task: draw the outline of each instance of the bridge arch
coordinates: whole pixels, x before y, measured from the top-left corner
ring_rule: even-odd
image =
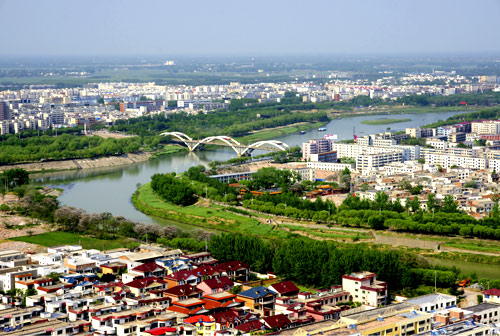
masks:
[[[274,147],[279,150],[281,151],[285,151],[285,150],[290,147],[285,143],[280,141],[274,140],[267,140],[263,141],[259,141],[249,145],[241,154],[242,155],[246,154],[250,154],[256,149],[261,148],[259,147],[269,146]]]
[[[187,146],[190,151],[191,151],[195,148],[190,147],[192,146],[190,142],[194,141],[193,140],[192,138],[185,134],[180,132],[165,132],[160,134],[162,136],[171,136],[176,138],[182,142]]]
[[[194,150],[200,145],[206,144],[217,141],[221,141],[225,143],[231,147],[238,155],[241,155],[241,151],[238,147],[242,146],[241,145],[238,141],[228,136],[212,136],[203,139],[196,144],[194,146],[191,150]]]

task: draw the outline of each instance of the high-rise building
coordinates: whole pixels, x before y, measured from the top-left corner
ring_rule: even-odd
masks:
[[[10,120],[10,113],[9,108],[6,102],[0,101],[0,121],[6,120]]]

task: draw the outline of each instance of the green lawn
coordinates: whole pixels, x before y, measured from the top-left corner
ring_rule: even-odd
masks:
[[[169,155],[182,152],[186,152],[187,150],[187,148],[179,146],[180,145],[164,145],[162,149],[154,154],[152,157],[153,158],[158,158]]]
[[[459,249],[469,250],[474,251],[483,252],[500,253],[500,245],[498,244],[487,244],[480,242],[446,242],[443,246],[447,246]]]
[[[368,231],[364,232],[351,231],[339,230],[338,229],[325,227],[324,229],[311,228],[303,226],[295,225],[284,224],[280,224],[280,227],[284,227],[288,228],[291,232],[297,231],[301,231],[320,238],[341,239],[349,239],[354,241],[357,240],[364,239],[364,240],[373,238]]]
[[[149,182],[139,188],[132,198],[134,206],[143,213],[163,218],[219,231],[232,232],[238,232],[262,237],[281,238],[288,238],[290,234],[281,230],[277,230],[274,226],[262,223],[256,219],[238,215],[229,211],[225,211],[223,207],[218,205],[212,204],[208,206],[193,205],[184,207],[165,202],[158,197],[152,189]]]
[[[313,129],[319,127],[324,126],[326,122],[318,122],[314,123],[306,123],[302,124],[283,127],[274,129],[266,130],[259,131],[236,139],[242,143],[248,144],[259,141],[273,139],[286,135],[300,132],[300,131]]]
[[[53,231],[55,232],[48,232],[41,234],[29,236],[25,236],[10,238],[10,240],[30,243],[48,247],[62,245],[80,245],[86,249],[97,249],[101,250],[106,249],[106,250],[124,247],[133,240],[126,238],[119,238],[112,240],[104,240],[67,232]]]
[[[383,125],[395,123],[407,122],[412,120],[413,119],[405,118],[397,119],[385,118],[381,118],[383,119],[367,120],[363,121],[360,123],[371,125]]]

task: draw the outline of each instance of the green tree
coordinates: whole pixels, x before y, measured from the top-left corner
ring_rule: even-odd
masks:
[[[454,213],[459,212],[458,207],[458,202],[455,201],[451,195],[446,195],[443,202],[443,206],[441,210],[441,211],[449,213]]]

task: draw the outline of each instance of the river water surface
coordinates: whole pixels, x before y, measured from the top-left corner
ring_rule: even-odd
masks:
[[[162,158],[127,166],[40,174],[33,176],[33,183],[46,185],[64,189],[63,193],[59,198],[62,204],[84,209],[88,212],[109,212],[116,216],[123,216],[129,219],[148,223],[173,224],[184,229],[193,229],[190,225],[170,221],[145,215],[135,209],[131,202],[131,197],[138,185],[149,182],[152,175],[157,173],[176,172],[180,173],[195,165],[206,165],[213,160],[224,161],[236,156],[235,152],[229,147],[220,147],[215,150],[211,150],[189,153],[179,153]],[[322,138],[326,134],[337,134],[339,139],[352,139],[354,129],[358,136],[382,132],[389,127],[394,130],[403,130],[407,127],[415,127],[445,119],[461,112],[438,112],[440,113],[358,116],[332,120],[325,126],[327,130],[323,132],[313,129],[304,134],[292,134],[276,139],[285,142],[290,146],[299,145],[310,139]],[[382,118],[411,118],[411,121],[385,125],[372,125],[362,124],[361,121],[378,119]]]
[[[195,226],[146,215],[135,209],[131,201],[131,196],[135,191],[138,185],[149,182],[152,175],[157,173],[176,172],[180,173],[195,165],[205,165],[214,160],[223,161],[237,156],[229,147],[221,147],[214,150],[203,151],[191,153],[179,153],[162,158],[127,166],[40,174],[33,176],[33,183],[39,185],[46,185],[64,189],[63,194],[58,198],[62,204],[84,209],[88,212],[109,212],[116,216],[122,216],[135,221],[173,225],[188,231],[196,229]],[[462,112],[440,112],[438,113],[391,115],[386,116],[376,115],[351,117],[333,120],[326,125],[327,131],[321,132],[316,129],[310,130],[305,134],[292,134],[275,139],[285,142],[290,146],[299,145],[310,139],[322,138],[326,134],[337,134],[339,140],[353,138],[353,132],[360,136],[386,131],[389,126],[393,130],[403,130],[407,127],[416,127],[448,118]],[[438,264],[454,265],[458,267],[464,272],[476,272],[479,277],[486,277],[492,279],[500,279],[500,266],[466,263],[430,258],[431,263]],[[385,118],[411,118],[411,121],[386,125],[372,125],[362,124],[361,121]]]

